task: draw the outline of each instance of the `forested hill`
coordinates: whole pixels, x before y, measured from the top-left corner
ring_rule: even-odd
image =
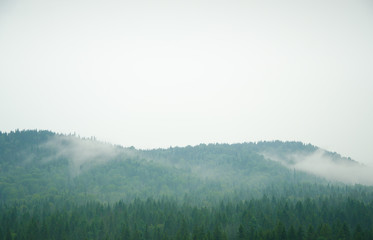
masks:
[[[47,131],[28,130],[0,134],[0,201],[19,200],[36,200],[51,197],[113,201],[121,199],[130,201],[136,197],[140,198],[169,196],[178,199],[187,198],[193,202],[209,201],[233,197],[241,199],[252,197],[260,197],[266,193],[291,194],[295,197],[303,197],[314,194],[315,189],[311,187],[304,189],[303,185],[312,186],[316,183],[326,187],[330,180],[302,171],[301,164],[316,158],[340,164],[358,165],[348,158],[343,158],[337,154],[324,151],[314,146],[296,142],[268,142],[233,144],[213,144],[150,150],[138,150],[104,143],[91,139],[84,139],[71,135],[62,135]]]
[[[84,139],[71,135],[56,134],[48,131],[17,131],[9,133],[0,133],[0,239],[23,240],[55,239],[162,240],[166,239],[189,240],[241,239],[260,240],[313,240],[320,239],[373,240],[373,187],[358,185],[346,185],[304,172],[315,166],[314,170],[326,167],[355,169],[362,166],[351,160],[315,147],[297,142],[268,142],[233,144],[212,144],[164,149],[140,150],[107,144],[91,139]]]

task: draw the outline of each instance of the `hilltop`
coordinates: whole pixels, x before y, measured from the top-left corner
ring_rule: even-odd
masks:
[[[360,167],[358,163],[348,158],[342,157],[338,154],[329,152],[312,145],[299,142],[283,142],[279,141],[235,144],[201,144],[196,146],[176,147],[165,149],[141,150],[132,147],[127,148],[97,141],[93,138],[85,139],[72,135],[57,134],[49,131],[26,130],[0,134],[0,197],[1,201],[38,199],[48,197],[54,197],[103,200],[103,201],[130,200],[136,197],[142,198],[167,196],[179,199],[186,198],[196,202],[221,199],[231,197],[242,199],[261,196],[267,194],[293,192],[294,197],[302,197],[313,194],[313,190],[305,191],[303,185],[318,184],[327,188],[331,184],[337,187],[344,185],[336,178],[327,178],[321,174],[313,174],[311,170],[307,172],[302,167],[312,161],[333,164],[337,166]]]

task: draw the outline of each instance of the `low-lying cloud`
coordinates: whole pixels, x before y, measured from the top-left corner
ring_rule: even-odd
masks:
[[[46,162],[62,158],[64,158],[68,160],[70,170],[70,174],[74,177],[78,175],[83,171],[93,166],[105,163],[117,157],[126,151],[122,148],[116,147],[112,145],[88,139],[82,139],[72,136],[56,136],[51,138],[45,143],[41,147],[48,150],[52,152],[51,156],[42,160]]]
[[[311,153],[295,153],[280,157],[272,153],[263,153],[264,156],[270,159],[280,162],[288,168],[306,172],[322,177],[329,180],[342,182],[348,184],[356,184],[373,185],[373,171],[372,167],[367,166],[346,158],[334,157],[329,153],[321,149],[319,149]]]

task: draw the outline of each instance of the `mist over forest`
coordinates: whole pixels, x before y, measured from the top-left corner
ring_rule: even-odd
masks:
[[[93,138],[83,139],[73,135],[56,134],[52,132],[31,130],[1,133],[1,156],[4,182],[3,180],[1,188],[2,199],[30,199],[41,193],[46,194],[53,189],[68,193],[72,192],[77,193],[83,192],[93,198],[99,196],[105,201],[110,201],[136,197],[184,196],[185,194],[198,193],[201,198],[206,197],[212,189],[221,196],[247,191],[247,196],[260,196],[271,186],[279,186],[316,183],[323,185],[331,184],[352,186],[358,184],[371,186],[373,177],[369,173],[370,168],[353,160],[311,145],[298,142],[284,142],[278,141],[229,144],[202,144],[193,146],[146,150],[124,147],[98,141]],[[23,186],[26,182],[28,187]]]
[[[259,239],[373,239],[373,195],[372,178],[368,167],[351,159],[310,144],[299,142],[266,141],[230,144],[214,143],[191,146],[141,150],[98,141],[94,138],[81,138],[75,135],[56,134],[50,131],[26,130],[0,133],[0,239]]]
[[[268,0],[176,0],[84,0],[62,1],[38,0],[0,0],[0,240],[373,240],[373,25],[373,0],[330,0],[326,1]]]

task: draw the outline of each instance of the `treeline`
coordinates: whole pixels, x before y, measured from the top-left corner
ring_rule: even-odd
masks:
[[[193,147],[161,149],[145,151],[102,144],[92,139],[81,139],[71,135],[60,135],[45,131],[17,131],[9,133],[0,133],[0,240],[45,239],[63,240],[68,239],[119,239],[134,240],[183,239],[187,240],[205,239],[296,240],[373,240],[373,187],[357,185],[353,186],[330,182],[312,175],[292,170],[264,157],[261,152],[275,152],[285,157],[295,151],[314,152],[316,147],[297,142],[269,142],[234,144],[203,144]],[[337,162],[342,158],[334,153],[329,153]]]
[[[327,198],[296,200],[263,196],[263,198],[237,202],[224,202],[208,207],[191,205],[187,203],[164,198],[157,200],[152,199],[142,200],[136,199],[129,204],[121,201],[114,204],[105,204],[97,202],[88,202],[81,204],[69,201],[55,201],[51,199],[35,203],[25,202],[2,204],[0,208],[0,239],[15,239],[19,240],[48,239],[114,239],[144,240],[179,239],[239,239],[262,240],[318,240],[322,239],[367,240],[373,239],[373,202],[367,203],[349,198]]]
[[[264,189],[272,185],[279,187],[286,184],[311,183],[318,183],[327,184],[326,180],[301,172],[296,172],[283,166],[279,163],[265,158],[260,152],[266,150],[286,154],[294,150],[314,151],[315,147],[297,142],[284,143],[279,141],[271,142],[235,144],[203,144],[193,147],[161,149],[145,151],[137,150],[133,148],[123,148],[98,142],[92,139],[82,139],[72,135],[63,135],[45,131],[28,130],[5,133],[0,133],[0,201],[27,200],[37,200],[41,198],[63,194],[73,195],[80,198],[85,197],[97,200],[114,202],[121,199],[132,200],[136,197],[142,198],[163,196],[182,197],[186,194],[198,196],[199,200],[206,199],[220,199],[226,196],[238,195],[242,198],[253,197],[261,197]]]

